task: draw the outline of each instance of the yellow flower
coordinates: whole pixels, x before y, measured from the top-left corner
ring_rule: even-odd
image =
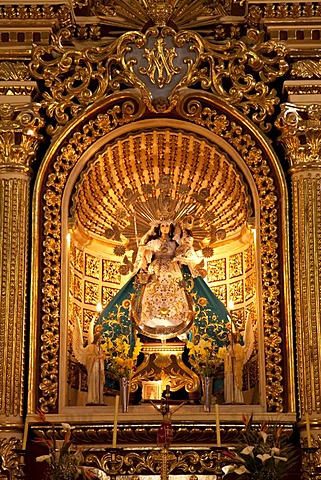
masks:
[[[133,349],[131,352],[131,345],[128,339],[125,335],[121,335],[113,342],[107,342],[105,348],[110,348],[110,353],[108,357],[109,367],[108,365],[109,370],[115,374],[119,377],[131,377],[133,373],[136,366],[137,358],[141,350],[142,345],[139,339],[135,339],[135,344]]]
[[[220,363],[220,361],[217,356],[217,347],[215,342],[213,338],[206,336],[201,338],[197,344],[189,341],[186,342],[187,347],[189,350],[189,359],[191,364],[194,371],[200,375],[211,375],[215,373]]]
[[[218,358],[223,360],[225,357],[227,351],[226,347],[220,347],[218,351],[217,356]]]

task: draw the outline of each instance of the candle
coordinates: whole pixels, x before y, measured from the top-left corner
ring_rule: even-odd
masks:
[[[117,438],[117,426],[118,418],[119,400],[119,396],[118,394],[115,398],[115,402],[114,417],[113,435],[112,440],[112,447],[115,448],[116,448]]]
[[[216,402],[215,404],[215,416],[216,428],[216,432],[217,446],[220,447],[221,447],[221,441],[220,428],[219,411],[219,406]]]
[[[309,415],[307,411],[305,413],[306,429],[306,433],[308,445],[309,449],[312,445],[311,440],[310,423]]]
[[[22,444],[22,450],[26,450],[27,441],[28,433],[29,421],[27,417],[26,417],[24,426],[24,430]]]

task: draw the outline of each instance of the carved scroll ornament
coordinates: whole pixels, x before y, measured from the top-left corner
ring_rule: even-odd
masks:
[[[79,114],[82,109],[109,94],[118,91],[125,86],[139,89],[149,110],[156,112],[166,112],[172,110],[177,102],[179,90],[184,87],[192,88],[201,85],[202,89],[210,91],[228,103],[237,107],[265,130],[271,127],[265,120],[274,113],[274,108],[279,102],[276,91],[268,85],[285,74],[289,67],[285,59],[286,50],[283,45],[272,41],[264,42],[263,33],[253,29],[248,30],[246,39],[229,39],[223,42],[212,43],[192,31],[176,31],[169,27],[162,28],[152,27],[145,32],[127,32],[107,45],[78,49],[72,45],[72,35],[69,29],[62,29],[57,35],[53,35],[51,46],[34,46],[30,70],[35,78],[44,81],[45,87],[43,95],[42,105],[51,121],[48,131],[52,134],[71,119]]]

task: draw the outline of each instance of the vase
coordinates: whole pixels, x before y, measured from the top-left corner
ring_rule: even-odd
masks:
[[[206,376],[202,376],[201,378],[202,392],[203,398],[202,396],[204,407],[204,411],[206,412],[210,412],[212,396],[213,386],[213,377]]]
[[[122,408],[122,412],[127,414],[128,410],[129,403],[130,389],[130,380],[126,377],[122,377],[120,380],[120,393]]]

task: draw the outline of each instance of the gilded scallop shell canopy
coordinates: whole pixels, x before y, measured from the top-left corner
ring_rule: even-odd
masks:
[[[225,234],[228,240],[240,238],[251,213],[250,199],[244,179],[233,162],[213,144],[198,136],[168,129],[133,133],[118,139],[107,146],[88,163],[78,182],[73,199],[72,215],[76,225],[90,237],[105,241],[132,241],[142,236],[149,228],[150,223],[158,219],[167,218],[182,222],[189,222],[195,239],[205,246],[223,238]],[[224,229],[224,235],[215,235]]]

